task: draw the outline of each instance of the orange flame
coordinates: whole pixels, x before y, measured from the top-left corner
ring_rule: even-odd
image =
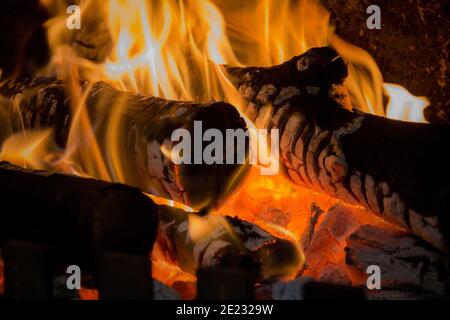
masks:
[[[241,98],[218,64],[241,66],[259,65],[267,66],[281,63],[314,47],[331,45],[349,64],[349,76],[345,84],[353,106],[366,112],[406,121],[425,122],[422,110],[428,103],[426,99],[413,96],[400,86],[383,83],[383,77],[373,58],[365,51],[346,42],[335,34],[328,11],[313,0],[263,0],[259,1],[223,0],[169,0],[165,1],[109,0],[104,2],[109,26],[114,45],[113,51],[105,63],[97,65],[74,56],[66,45],[69,35],[65,28],[66,8],[63,0],[40,0],[50,10],[61,10],[61,15],[48,22],[48,38],[54,55],[50,65],[44,71],[54,73],[68,82],[73,100],[73,119],[66,150],[60,150],[51,144],[51,130],[21,132],[10,137],[1,147],[0,158],[22,166],[43,169],[52,169],[114,181],[127,183],[127,174],[119,162],[121,150],[117,143],[120,134],[119,119],[123,106],[112,106],[106,141],[97,141],[93,124],[88,117],[84,101],[86,92],[79,87],[78,77],[92,81],[105,81],[118,89],[143,93],[170,99],[205,101],[224,100],[241,109]],[[245,208],[239,198],[223,206],[241,214],[249,220],[258,222],[254,214],[244,213],[263,201],[286,208],[286,212],[297,212],[300,203],[304,214],[312,201],[320,201],[324,208],[330,207],[336,201],[307,190],[293,188],[278,176],[272,179],[253,175],[243,187],[246,191],[258,196],[256,201],[249,200]],[[303,214],[300,222],[294,219],[284,228],[278,226],[271,229],[287,239],[298,238],[306,223]],[[148,195],[158,203],[172,205],[188,211],[194,210],[170,200]],[[201,234],[207,229],[198,220],[191,223],[200,227],[190,231]],[[88,11],[92,1],[81,0],[82,12]],[[383,93],[389,97],[389,106],[383,106]],[[270,223],[263,223],[263,227],[270,228]],[[163,270],[167,267],[162,264],[159,269]]]

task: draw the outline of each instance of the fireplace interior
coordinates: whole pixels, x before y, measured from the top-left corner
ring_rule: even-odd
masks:
[[[450,36],[449,3],[444,0],[423,1],[313,0],[211,0],[187,1],[5,0],[0,11],[0,259],[0,296],[6,299],[116,300],[121,299],[190,300],[437,299],[449,298],[450,276],[450,127],[449,66]],[[369,28],[376,17],[379,8],[381,28]]]

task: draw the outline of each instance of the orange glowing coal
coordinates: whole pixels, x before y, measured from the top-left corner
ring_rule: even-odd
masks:
[[[426,99],[414,97],[399,85],[384,84],[382,75],[375,62],[367,52],[346,42],[335,34],[327,11],[314,0],[253,0],[249,1],[235,0],[169,0],[165,1],[109,0],[102,2],[114,45],[112,53],[103,64],[94,64],[76,57],[64,43],[68,31],[65,27],[65,9],[58,0],[41,0],[46,7],[61,8],[61,15],[48,22],[48,39],[55,54],[47,70],[66,80],[70,85],[73,101],[74,118],[66,150],[58,150],[47,142],[52,133],[47,130],[36,132],[24,132],[12,136],[2,145],[0,158],[22,166],[58,170],[127,184],[127,174],[119,161],[121,150],[116,142],[121,134],[119,123],[120,110],[126,106],[112,107],[106,141],[96,141],[94,127],[86,113],[84,102],[84,93],[77,84],[79,78],[107,82],[117,89],[142,93],[170,99],[203,101],[224,100],[240,109],[242,100],[219,65],[249,66],[253,65],[268,66],[281,63],[313,47],[322,46],[333,46],[349,65],[349,77],[345,84],[353,106],[369,113],[407,121],[424,122],[422,110],[427,104]],[[282,237],[298,239],[304,230],[311,203],[315,202],[325,210],[336,204],[337,200],[294,186],[282,176],[264,177],[253,171],[244,184],[217,213],[236,213],[242,218],[256,223]],[[156,277],[172,284],[176,279],[193,280],[174,266],[169,267],[158,259],[158,254],[154,253]],[[92,1],[80,1],[83,13],[93,14]],[[170,200],[153,197],[158,202],[181,207],[188,211],[193,211]],[[383,104],[383,95],[390,97],[386,112]],[[290,214],[289,218],[276,211]]]

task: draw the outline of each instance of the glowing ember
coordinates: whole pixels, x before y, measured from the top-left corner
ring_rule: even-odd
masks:
[[[92,81],[105,81],[118,89],[153,95],[169,99],[202,101],[225,100],[240,109],[242,105],[240,97],[218,64],[241,66],[258,65],[267,66],[281,63],[313,47],[330,45],[334,47],[348,63],[350,74],[345,84],[353,106],[366,112],[406,121],[424,122],[422,111],[427,104],[426,99],[414,97],[398,85],[384,84],[381,72],[368,53],[347,43],[334,34],[327,11],[313,0],[300,0],[294,3],[288,0],[236,1],[220,1],[200,0],[196,1],[170,0],[166,1],[110,0],[105,2],[110,31],[115,45],[112,53],[104,64],[96,65],[75,57],[62,43],[67,31],[61,27],[61,19],[57,18],[49,22],[49,40],[54,50],[54,56],[48,70],[55,72],[69,83],[73,102],[73,120],[66,149],[60,151],[49,143],[52,131],[26,132],[13,135],[2,146],[0,158],[18,165],[41,169],[53,169],[127,184],[128,176],[119,159],[122,152],[116,142],[122,133],[118,124],[123,105],[112,106],[105,141],[98,141],[95,135],[96,124],[90,121],[84,103],[84,92],[78,85],[80,78]],[[242,219],[255,223],[280,237],[298,243],[307,226],[312,202],[327,212],[338,200],[293,185],[282,176],[262,177],[254,169],[241,187],[217,213],[238,215]],[[154,277],[170,285],[177,281],[195,281],[194,277],[183,272],[177,267],[166,263],[156,249],[152,256]],[[192,238],[204,237],[215,222],[199,219],[190,221]],[[170,200],[148,195],[157,203],[171,205],[191,212],[194,210]],[[390,101],[385,115],[383,103],[383,89]],[[341,255],[336,256],[336,263],[342,262],[342,243],[339,243]],[[91,1],[85,1],[81,9],[88,11]],[[44,3],[48,8],[58,2],[47,0]]]

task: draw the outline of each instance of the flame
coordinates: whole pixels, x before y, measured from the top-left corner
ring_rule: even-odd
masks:
[[[383,83],[383,77],[373,58],[365,51],[346,42],[335,34],[328,11],[314,0],[289,1],[285,0],[240,1],[206,0],[191,1],[177,0],[160,1],[122,0],[109,0],[102,4],[87,0],[81,1],[82,14],[105,16],[114,45],[113,51],[104,63],[96,65],[76,56],[65,43],[70,36],[64,28],[66,15],[64,2],[59,0],[40,0],[51,11],[63,10],[62,14],[47,22],[49,42],[54,53],[52,61],[45,72],[55,73],[68,82],[73,100],[72,112],[77,115],[72,123],[67,147],[61,158],[60,150],[53,152],[60,155],[59,168],[102,179],[128,183],[127,175],[119,159],[122,151],[116,142],[121,134],[119,124],[124,105],[111,106],[111,112],[105,141],[96,141],[95,123],[91,123],[84,106],[84,93],[78,84],[80,78],[92,81],[105,81],[117,89],[142,93],[171,99],[200,101],[225,100],[241,110],[243,105],[241,97],[218,64],[242,66],[258,65],[267,66],[281,63],[313,47],[330,45],[335,48],[349,65],[349,76],[345,84],[352,106],[369,113],[407,121],[425,122],[422,111],[426,104],[424,98],[415,97],[399,86],[394,90],[392,85]],[[271,154],[267,139],[252,134],[252,144],[258,146],[262,154]],[[383,106],[383,93],[389,98],[389,106]],[[244,117],[249,127],[255,129],[255,125]]]
[[[52,130],[48,129],[43,130],[26,131],[15,134],[6,139],[3,143],[0,150],[0,160],[10,162],[25,168],[42,169],[46,169],[44,162],[47,158],[49,154],[48,151],[48,145],[51,141]]]
[[[430,104],[429,100],[425,97],[417,97],[413,95],[408,91],[404,88],[398,85],[385,83],[384,85],[384,89],[390,98],[389,104],[388,104],[386,112],[388,118],[412,122],[427,122],[424,117],[423,110]]]
[[[225,21],[219,9],[210,1],[202,0],[192,2],[171,0],[162,2],[152,1],[148,2],[137,0],[127,1],[109,0],[109,23],[113,38],[116,45],[111,56],[104,66],[105,74],[115,85],[124,90],[145,93],[170,99],[207,101],[221,96],[217,75],[213,64],[230,63],[239,65],[225,31]]]
[[[345,84],[352,106],[369,113],[405,121],[424,122],[423,110],[428,104],[426,98],[414,96],[398,85],[384,83],[380,70],[369,53],[346,42],[335,34],[328,11],[314,0],[245,0],[169,0],[165,1],[113,0],[102,2],[82,0],[80,4],[83,13],[96,14],[91,6],[96,5],[104,9],[114,45],[113,51],[103,64],[95,64],[75,56],[69,47],[70,32],[65,28],[66,5],[64,0],[40,0],[50,11],[62,13],[47,22],[49,44],[54,53],[50,65],[41,72],[55,74],[67,82],[72,98],[72,121],[66,150],[61,150],[51,143],[53,133],[50,129],[20,132],[9,137],[1,147],[0,158],[25,167],[55,170],[112,181],[127,183],[127,174],[119,160],[122,151],[117,143],[120,133],[120,115],[126,105],[112,105],[105,141],[98,141],[95,130],[96,124],[90,121],[84,101],[89,88],[81,88],[78,80],[105,81],[117,89],[142,93],[170,99],[203,101],[225,100],[241,111],[243,104],[240,96],[219,65],[224,64],[239,66],[269,66],[281,63],[313,47],[330,45],[335,48],[348,64],[349,76]],[[294,187],[278,176],[270,178],[258,176],[253,171],[239,192],[218,211],[237,214],[242,218],[255,222],[285,238],[298,239],[303,231],[311,200],[318,203],[326,210],[337,201],[305,189]],[[284,227],[271,228],[271,223],[262,221],[257,216],[261,204],[269,204],[297,216]],[[203,238],[216,224],[202,218],[192,218],[190,231],[193,238]],[[190,213],[195,210],[171,200],[149,195],[155,202],[181,208]],[[265,152],[270,148],[264,140],[260,144]],[[389,98],[389,105],[383,106],[383,94]],[[256,127],[244,116],[250,128]],[[166,266],[161,264],[159,269],[164,270]]]

